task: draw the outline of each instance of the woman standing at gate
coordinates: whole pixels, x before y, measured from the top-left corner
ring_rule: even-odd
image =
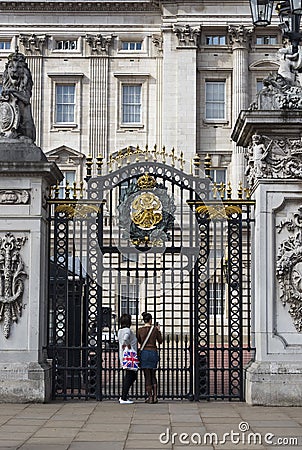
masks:
[[[131,348],[137,352],[137,339],[134,333],[130,330],[131,322],[131,316],[128,314],[123,314],[120,318],[120,328],[118,331],[119,351],[119,355],[120,363],[122,364],[124,350],[127,348],[131,349]],[[134,402],[128,399],[128,394],[131,387],[137,378],[137,371],[125,369],[123,371],[123,375],[122,394],[119,400],[120,404],[131,404]]]
[[[144,312],[142,315],[145,325],[138,330],[138,341],[140,345],[140,365],[143,370],[145,378],[146,394],[147,392],[148,398],[144,401],[147,403],[158,403],[157,394],[157,387],[156,370],[159,358],[156,343],[161,344],[163,340],[158,324],[155,326],[152,325],[152,314]]]

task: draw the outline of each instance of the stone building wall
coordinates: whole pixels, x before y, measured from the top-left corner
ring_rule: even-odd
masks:
[[[187,162],[197,152],[204,156],[208,153],[212,156],[213,168],[227,169],[227,179],[231,179],[235,185],[244,178],[244,159],[241,151],[235,148],[230,136],[239,111],[248,107],[257,92],[257,82],[277,67],[273,57],[282,43],[275,16],[272,26],[252,32],[252,23],[248,3],[240,0],[225,1],[220,4],[212,0],[175,2],[167,1],[136,0],[127,2],[116,1],[46,2],[7,2],[0,4],[2,23],[0,30],[0,42],[10,41],[10,49],[0,49],[0,73],[3,72],[7,55],[17,46],[26,54],[35,82],[32,103],[37,132],[37,143],[55,159],[57,149],[97,156],[100,152],[105,156],[128,146],[165,145],[167,149],[174,147],[183,152]],[[75,84],[75,117],[72,124],[58,124],[55,120],[55,90],[58,83]],[[121,91],[123,84],[141,85],[141,122],[137,124],[123,124],[121,118]],[[219,120],[205,118],[205,82],[225,82],[225,117]],[[56,49],[60,41],[76,41],[76,49]],[[141,42],[141,50],[122,50],[124,42]],[[240,26],[247,35],[242,39]],[[276,38],[269,43],[266,36]],[[67,170],[66,157],[62,169]],[[69,170],[75,170],[73,161]]]

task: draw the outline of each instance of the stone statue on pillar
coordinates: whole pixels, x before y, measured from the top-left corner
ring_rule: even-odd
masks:
[[[0,98],[0,136],[13,139],[18,138],[25,140],[35,141],[36,134],[32,114],[30,101],[32,93],[32,88],[33,84],[32,77],[24,56],[16,49],[15,53],[9,55],[3,75],[3,89]]]
[[[287,110],[302,109],[302,48],[299,48],[298,52],[292,54],[292,45],[278,50],[276,58],[279,64],[278,72],[269,74],[263,81],[264,88],[257,94],[256,102],[251,103],[250,110]]]

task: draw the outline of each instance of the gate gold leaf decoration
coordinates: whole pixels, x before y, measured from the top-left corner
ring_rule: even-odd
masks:
[[[123,231],[122,238],[127,239],[138,248],[142,247],[146,248],[158,246],[163,246],[164,241],[170,240],[169,229],[173,228],[175,207],[174,200],[167,192],[167,188],[162,184],[158,184],[153,176],[148,173],[146,173],[130,184],[121,197],[118,207],[119,219],[119,226]]]
[[[225,205],[227,206],[219,205],[201,205],[196,208],[196,212],[202,215],[210,217],[210,219],[226,219],[230,218],[233,214],[241,214],[242,210],[240,206],[234,205]]]
[[[95,205],[75,204],[76,205],[68,204],[64,204],[56,206],[56,212],[61,213],[65,213],[68,219],[69,218],[75,218],[73,219],[79,218],[81,219],[86,218],[89,214],[94,213],[98,213],[100,209],[99,207]]]
[[[4,237],[0,239],[0,313],[0,322],[3,321],[3,333],[6,339],[9,337],[12,322],[17,322],[22,313],[22,299],[24,291],[24,278],[27,276],[24,270],[24,265],[19,251],[26,241],[26,237],[21,237],[17,238],[10,233],[6,233]]]
[[[145,229],[153,229],[161,221],[163,217],[161,211],[162,206],[160,201],[158,197],[152,193],[147,192],[137,196],[133,201],[131,205],[132,211],[131,217],[133,222],[140,228]]]

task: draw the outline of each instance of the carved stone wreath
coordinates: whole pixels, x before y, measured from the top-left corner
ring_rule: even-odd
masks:
[[[298,208],[298,212],[293,215],[293,218],[288,218],[280,223],[277,227],[279,234],[285,226],[290,234],[287,239],[283,240],[278,248],[276,270],[276,275],[280,286],[281,292],[280,298],[284,306],[289,305],[289,314],[291,315],[295,327],[298,332],[302,332],[302,205]]]

